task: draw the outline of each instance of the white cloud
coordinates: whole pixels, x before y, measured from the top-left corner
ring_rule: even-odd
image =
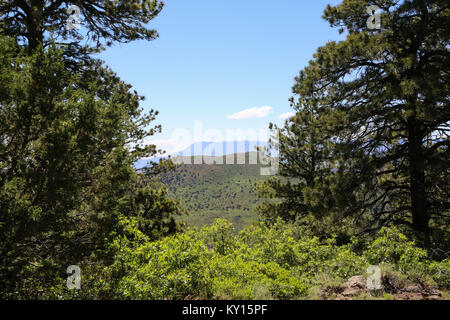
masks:
[[[287,112],[282,114],[281,115],[280,113],[279,118],[284,120],[289,118],[295,115],[293,112]]]
[[[244,110],[233,114],[229,116],[226,117],[229,119],[239,119],[262,118],[266,117],[267,115],[273,111],[273,108],[269,106],[265,106],[261,107],[256,107]]]

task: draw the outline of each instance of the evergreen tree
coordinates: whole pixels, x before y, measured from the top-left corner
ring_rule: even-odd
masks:
[[[152,239],[176,232],[179,228],[173,217],[181,212],[177,202],[169,198],[167,189],[156,181],[156,177],[165,167],[151,166],[142,172],[135,171],[134,164],[138,158],[155,156],[158,152],[154,145],[142,145],[143,141],[161,130],[160,125],[152,126],[158,111],[151,110],[145,115],[140,105],[144,99],[100,61],[93,58],[89,54],[101,49],[101,41],[130,41],[136,39],[153,39],[157,34],[143,26],[159,12],[162,6],[160,2],[110,1],[99,2],[83,1],[3,1],[0,5],[0,142],[0,297],[40,298],[51,292],[50,287],[63,284],[67,266],[76,264],[103,265],[113,260],[108,247],[114,237],[125,232],[120,223],[123,218],[136,219],[142,232]],[[66,28],[67,7],[74,3],[86,14],[83,27],[92,47],[81,45],[82,36],[78,31]]]
[[[377,1],[345,0],[340,5],[327,7],[323,17],[333,26],[347,33],[345,41],[330,42],[317,50],[313,59],[297,78],[293,91],[298,97],[294,102],[297,115],[287,121],[280,142],[282,176],[302,178],[302,185],[294,187],[284,184],[270,183],[261,189],[282,199],[282,205],[293,209],[291,216],[303,217],[310,211],[322,220],[332,216],[331,224],[351,221],[362,230],[379,227],[391,223],[408,225],[427,236],[431,227],[449,226],[449,123],[450,119],[449,98],[449,39],[450,25],[448,1],[432,0]],[[371,4],[381,7],[381,29],[369,29],[367,9]],[[305,117],[305,111],[313,109],[314,117]],[[273,212],[282,216],[288,209],[284,208]],[[307,210],[298,210],[299,204]],[[293,198],[297,207],[291,204]]]
[[[87,48],[79,42],[85,38],[98,46],[104,44],[110,45],[114,42],[127,42],[138,39],[153,40],[158,36],[157,31],[147,28],[146,24],[156,17],[163,8],[163,4],[160,0],[126,1],[112,1],[108,0],[96,1],[71,1],[59,0],[47,1],[25,0],[5,0],[0,3],[0,34],[14,38],[18,44],[25,46],[31,51],[41,45],[45,47],[51,42],[51,38],[57,38],[59,43],[64,45],[66,56],[71,59],[88,54]],[[82,27],[78,28],[77,23]]]

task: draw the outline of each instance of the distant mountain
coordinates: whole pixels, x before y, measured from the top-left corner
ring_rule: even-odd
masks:
[[[183,156],[181,157],[190,156],[220,156],[232,154],[241,154],[256,151],[256,147],[269,147],[268,142],[260,141],[223,141],[221,142],[198,142],[193,144],[189,147],[172,155],[173,156]]]
[[[197,142],[185,149],[174,153],[170,155],[172,158],[181,157],[203,156],[214,157],[235,154],[243,154],[256,151],[256,147],[265,147],[269,148],[269,143],[265,141],[223,141],[221,142]],[[168,158],[167,157],[157,157],[150,159],[140,159],[135,164],[136,169],[140,169],[148,165],[149,161],[157,162],[161,159]]]

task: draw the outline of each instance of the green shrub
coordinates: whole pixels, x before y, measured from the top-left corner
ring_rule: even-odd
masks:
[[[433,261],[429,263],[428,267],[428,271],[432,278],[436,283],[439,287],[446,289],[450,289],[450,259],[445,259],[444,261],[438,262]]]
[[[397,266],[397,269],[402,272],[407,272],[407,271],[419,268],[423,269],[424,265],[427,261],[427,251],[421,248],[416,247],[414,241],[409,241],[407,237],[401,233],[397,228],[389,228],[383,227],[379,232],[377,237],[368,247],[364,254],[369,263],[374,264],[389,263]]]
[[[114,262],[105,274],[107,279],[116,279],[116,281],[106,281],[95,289],[98,294],[106,294],[110,297],[129,299],[181,299],[198,297],[204,299],[301,299],[310,296],[312,292],[328,286],[330,281],[337,285],[342,284],[350,277],[356,275],[364,275],[368,266],[372,264],[389,267],[397,274],[407,278],[431,279],[442,287],[448,287],[450,264],[448,259],[441,262],[429,262],[426,251],[417,247],[395,228],[383,228],[375,239],[364,246],[358,246],[358,254],[354,250],[355,244],[337,245],[335,239],[321,241],[315,236],[297,234],[294,226],[285,224],[280,221],[270,227],[263,224],[256,224],[235,234],[230,223],[222,219],[217,220],[213,225],[164,238],[151,243],[135,226],[134,221],[123,219],[128,234],[118,237],[112,246],[116,253]]]

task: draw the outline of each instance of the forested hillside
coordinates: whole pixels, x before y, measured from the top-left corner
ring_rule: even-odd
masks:
[[[185,164],[195,162],[194,157],[184,157],[173,161],[185,163],[177,166],[175,170],[165,173],[161,178],[161,182],[165,183],[173,197],[181,200],[182,207],[186,209],[189,215],[183,216],[179,219],[186,222],[190,226],[201,226],[212,223],[217,218],[224,218],[232,222],[238,230],[258,220],[258,215],[254,209],[259,202],[254,186],[256,182],[260,181],[265,178],[260,175],[261,164],[249,164],[249,153],[231,156],[235,158],[242,156],[247,164],[217,164],[221,161],[226,163],[226,157],[211,157],[212,162],[216,161],[216,164]]]

